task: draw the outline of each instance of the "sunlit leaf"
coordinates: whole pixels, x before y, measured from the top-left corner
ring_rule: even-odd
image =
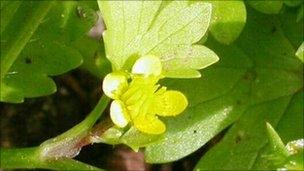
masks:
[[[204,2],[189,3],[188,1],[174,1],[170,2],[152,1],[99,1],[99,6],[106,24],[107,29],[103,36],[105,44],[107,58],[111,61],[114,70],[130,69],[136,59],[147,54],[156,56],[165,61],[172,60],[177,62],[169,64],[165,62],[164,67],[168,77],[199,77],[197,69],[201,69],[217,61],[216,54],[211,54],[209,49],[202,47],[199,49],[191,47],[192,44],[198,42],[206,32],[211,18],[211,4]],[[188,60],[185,66],[181,61]],[[194,55],[192,51],[196,51]]]

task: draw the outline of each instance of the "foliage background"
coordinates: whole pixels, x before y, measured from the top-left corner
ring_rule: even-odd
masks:
[[[151,166],[144,163],[142,153],[136,154],[124,146],[120,146],[114,149],[108,145],[97,144],[83,149],[77,159],[102,168],[114,170],[118,162],[126,167],[169,168],[181,168],[189,170],[195,167],[202,169],[266,169],[271,168],[264,157],[268,152],[265,121],[269,122],[276,128],[284,143],[296,139],[303,138],[303,64],[295,56],[296,51],[303,41],[303,18],[299,17],[301,7],[297,3],[278,1],[272,1],[268,4],[262,1],[251,1],[245,3],[241,1],[228,1],[224,6],[222,2],[211,1],[215,9],[209,32],[200,42],[215,52],[221,58],[217,64],[201,71],[202,78],[190,80],[167,79],[163,83],[173,89],[177,89],[185,93],[190,101],[190,106],[182,116],[172,120],[167,120],[168,130],[164,139],[146,148],[145,153],[147,162],[158,163],[174,162],[168,164]],[[35,97],[50,94],[56,91],[53,95],[31,99],[27,99],[21,104],[1,104],[1,147],[18,147],[35,146],[47,139],[53,137],[79,123],[92,108],[101,94],[100,80],[110,69],[109,63],[104,59],[104,50],[98,41],[85,37],[86,32],[94,25],[97,16],[92,12],[98,9],[96,2],[67,2],[60,4],[56,3],[46,15],[50,20],[38,21],[35,14],[46,8],[48,4],[40,3],[25,4],[17,0],[7,5],[5,1],[1,1],[1,9],[10,5],[9,9],[17,8],[16,15],[1,11],[1,60],[5,59],[10,50],[23,43],[24,48],[17,57],[16,62],[12,65],[9,76],[5,78],[1,85],[1,100],[20,102],[26,97]],[[14,39],[15,35],[27,34],[36,21],[42,22],[29,39]],[[137,165],[127,166],[126,160],[133,160],[133,155]],[[22,21],[24,17],[33,18],[27,23],[15,21]],[[38,10],[25,12],[29,6]],[[7,85],[14,88],[10,89],[2,89]],[[54,76],[54,83],[48,76]],[[3,90],[15,95],[5,96],[7,92]],[[81,69],[71,70],[81,65]],[[72,71],[60,76],[56,76],[68,71]],[[6,23],[2,21],[14,21]]]

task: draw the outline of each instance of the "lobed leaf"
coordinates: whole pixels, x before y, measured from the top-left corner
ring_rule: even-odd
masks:
[[[189,51],[189,47],[200,40],[206,32],[210,21],[212,8],[210,4],[201,2],[191,3],[187,1],[174,1],[170,2],[152,1],[135,1],[131,2],[119,1],[99,1],[99,6],[105,21],[107,29],[103,36],[105,44],[107,57],[112,63],[114,70],[128,70],[133,64],[136,59],[147,54],[158,56],[162,60],[166,60],[168,56],[173,59],[179,60],[179,58],[187,58],[188,56],[181,57],[183,52],[178,48],[183,47],[187,47],[184,51]],[[219,59],[214,55],[209,55],[211,51],[206,48],[201,48],[200,52],[193,58],[200,63],[196,65],[192,61],[183,66],[182,62],[176,62],[175,64],[165,65],[165,75],[171,77],[196,77],[200,75],[196,70],[206,66],[207,64],[216,62]],[[198,65],[203,67],[197,68]],[[207,56],[201,56],[207,54]]]

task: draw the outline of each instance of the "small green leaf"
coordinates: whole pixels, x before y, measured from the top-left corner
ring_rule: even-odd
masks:
[[[281,0],[262,0],[258,1],[248,0],[248,4],[253,8],[263,13],[268,14],[276,14],[280,12],[280,11],[283,6],[283,1]]]
[[[245,5],[243,1],[210,1],[213,7],[212,18],[211,22],[210,29],[211,34],[215,37],[215,39],[222,43],[227,44],[229,44],[233,42],[240,34],[246,22],[246,9]]]

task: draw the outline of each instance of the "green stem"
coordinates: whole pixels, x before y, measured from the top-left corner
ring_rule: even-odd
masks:
[[[62,170],[99,170],[101,169],[86,164],[72,159],[65,158],[49,160],[44,159],[40,157],[39,153],[40,149],[37,147],[32,147],[32,148],[10,149],[1,149],[0,154],[1,158],[0,163],[0,168],[5,169],[20,169],[24,168],[29,169],[39,168],[43,169]]]
[[[53,1],[41,1],[38,7],[39,8],[33,9],[34,11],[31,17],[27,20],[25,25],[19,35],[16,35],[16,39],[15,40],[10,46],[8,50],[4,52],[4,54],[1,53],[1,79],[4,78],[4,77],[11,67],[23,49],[34,33],[54,3]]]
[[[37,148],[33,147],[35,148],[14,149],[1,149],[0,153],[1,155],[1,168],[11,169],[12,168],[33,168],[36,164],[37,166],[37,159],[38,157],[37,152]]]
[[[69,130],[62,134],[56,137],[46,141],[38,147],[29,148],[13,149],[1,149],[0,153],[1,163],[1,168],[9,169],[22,168],[40,168],[62,170],[96,170],[98,169],[75,160],[70,159],[77,155],[81,149],[81,144],[79,147],[79,143],[84,140],[88,133],[95,123],[100,117],[110,100],[110,99],[105,96],[102,96],[97,104],[90,114],[81,122]]]

